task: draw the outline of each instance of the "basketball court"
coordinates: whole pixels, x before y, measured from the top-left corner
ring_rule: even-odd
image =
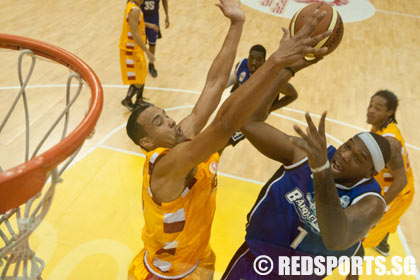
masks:
[[[0,33],[9,33],[37,39],[59,46],[75,54],[82,59],[95,71],[102,83],[104,94],[103,110],[92,138],[87,140],[79,154],[62,176],[63,182],[57,185],[53,203],[45,219],[30,239],[31,246],[46,263],[43,279],[126,279],[128,265],[142,247],[141,170],[144,158],[140,150],[126,137],[125,126],[129,113],[120,103],[128,88],[121,84],[118,51],[118,44],[125,1],[104,2],[100,1],[27,1],[23,4],[18,1],[4,0],[0,9]],[[333,53],[317,64],[297,74],[291,81],[300,94],[298,100],[269,116],[269,123],[291,134],[294,122],[303,125],[305,111],[309,110],[317,121],[324,110],[328,110],[326,127],[330,144],[337,146],[357,132],[368,129],[365,119],[367,105],[372,94],[378,90],[386,88],[395,92],[400,100],[397,118],[408,147],[417,190],[420,178],[420,132],[415,128],[420,116],[420,99],[417,92],[420,55],[417,49],[420,43],[417,33],[420,26],[420,7],[417,1],[350,1],[351,5],[361,4],[366,12],[365,18],[345,21],[345,29],[342,43]],[[181,0],[170,4],[170,29],[162,28],[163,38],[158,41],[156,66],[159,72],[158,78],[147,77],[145,95],[150,101],[164,108],[177,122],[191,110],[204,84],[207,71],[223,40],[228,24],[212,1],[193,1]],[[215,279],[219,279],[235,251],[243,242],[246,217],[262,186],[278,168],[279,164],[260,155],[246,140],[235,147],[226,149],[220,161],[217,209],[212,231],[211,245],[217,255]],[[51,114],[55,112],[63,98],[68,70],[37,60],[36,71],[27,88],[31,109],[40,111],[33,120],[34,131],[45,131]],[[250,47],[258,43],[265,46],[269,55],[275,50],[282,35],[279,27],[288,25],[289,20],[259,6],[258,1],[246,0],[243,6],[247,19],[235,62],[246,56]],[[420,227],[417,221],[420,214],[419,195],[417,191],[412,205],[402,219],[399,232],[390,236],[391,256],[403,256],[412,255],[420,261]],[[17,55],[12,51],[0,50],[0,112],[6,112],[20,84],[16,73]],[[24,136],[23,119],[18,117],[5,130],[8,134],[0,136],[2,166],[14,166],[24,160],[20,154]],[[87,110],[88,94],[75,104],[75,119]],[[416,279],[416,276],[384,276],[380,279]],[[366,254],[377,256],[376,250],[367,249]],[[327,279],[345,279],[334,274]],[[380,277],[368,276],[360,279],[376,279]],[[34,133],[36,140],[42,137]]]

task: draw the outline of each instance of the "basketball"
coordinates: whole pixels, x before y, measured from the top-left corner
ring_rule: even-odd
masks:
[[[303,26],[305,22],[306,18],[310,17],[317,8],[321,11],[327,11],[324,17],[315,29],[311,36],[318,35],[328,30],[332,30],[332,34],[321,41],[315,46],[316,48],[327,47],[328,49],[327,53],[324,54],[324,56],[334,51],[340,43],[344,32],[344,28],[342,20],[340,15],[336,9],[324,2],[316,2],[318,3],[313,3],[306,6],[295,13],[291,21],[289,26],[290,34],[293,37]],[[312,54],[306,56],[307,59],[314,59],[316,55]]]

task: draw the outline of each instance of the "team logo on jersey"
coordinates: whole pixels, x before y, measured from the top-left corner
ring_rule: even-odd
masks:
[[[301,221],[311,228],[314,233],[319,235],[320,233],[319,227],[316,216],[315,202],[313,194],[307,193],[306,199],[300,189],[296,188],[289,192],[285,196],[289,203],[294,205],[295,210],[299,217]]]
[[[344,208],[346,208],[350,203],[350,197],[346,195],[340,197],[341,206]]]
[[[211,194],[217,187],[217,183],[218,185],[217,178],[217,166],[218,166],[217,162],[211,162],[209,166],[209,170],[213,175],[211,189]]]
[[[244,71],[240,73],[239,78],[239,82],[243,82],[245,78],[247,73]]]
[[[252,8],[265,13],[286,18],[292,18],[296,11],[313,2],[321,2],[321,0],[241,0],[242,3]],[[375,7],[367,0],[323,0],[338,10],[344,22],[350,22],[361,21],[369,18],[375,14]]]
[[[209,166],[209,171],[213,174],[215,175],[217,172],[217,166],[218,166],[217,162],[211,162]]]

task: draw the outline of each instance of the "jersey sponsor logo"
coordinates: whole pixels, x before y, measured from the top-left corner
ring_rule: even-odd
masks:
[[[265,13],[290,19],[300,9],[311,3],[317,2],[321,2],[321,0],[241,0],[242,3],[252,8]],[[323,0],[338,10],[344,22],[352,22],[366,20],[375,14],[375,7],[367,0]]]
[[[216,174],[217,172],[217,166],[218,166],[217,162],[211,162],[211,164],[209,166],[209,170],[212,174]]]
[[[217,187],[217,183],[218,185],[217,178],[217,169],[218,165],[217,162],[211,162],[209,166],[209,170],[211,174],[213,174],[211,189],[211,194]]]
[[[346,195],[342,196],[341,195],[340,200],[342,208],[346,208],[350,203],[350,197]]]
[[[235,132],[232,136],[232,140],[235,141],[235,142],[240,140],[244,138],[245,136],[239,131]]]
[[[243,72],[240,73],[239,78],[239,82],[243,82],[247,74],[244,70]]]
[[[309,193],[306,196],[306,198],[300,189],[296,187],[285,195],[286,198],[289,203],[294,205],[295,210],[299,217],[302,222],[309,226],[314,233],[319,235],[320,233],[319,227],[316,216],[316,209],[315,202],[313,194]]]

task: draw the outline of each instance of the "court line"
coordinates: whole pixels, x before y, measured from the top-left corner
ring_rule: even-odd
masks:
[[[189,93],[198,95],[202,93],[199,91],[169,88],[149,87],[146,86],[145,89],[151,90],[155,90],[171,92],[176,92]],[[326,120],[343,126],[352,128],[361,131],[366,131],[367,129],[354,125],[337,120],[333,119],[327,117]],[[67,85],[61,84],[54,84],[52,85],[29,85],[25,88],[47,88],[64,87]],[[305,111],[300,110],[286,107],[283,107],[282,110],[293,112],[301,114],[305,114]],[[101,85],[105,88],[126,88],[129,86],[119,85]],[[0,88],[0,90],[19,89],[21,88],[18,86],[4,86]],[[420,151],[420,147],[407,143],[406,144],[407,147],[415,150]],[[311,113],[310,115],[317,118],[321,117],[320,115]],[[228,96],[227,94],[224,94],[224,98]],[[270,113],[275,115],[278,113]],[[74,87],[78,85],[72,85]],[[335,137],[330,137],[333,139]]]
[[[410,14],[401,12],[385,10],[381,9],[376,9],[376,11],[387,14],[391,14],[396,15],[409,17],[416,18],[420,18],[420,16],[418,15]]]
[[[171,88],[147,87],[146,85],[145,89],[151,90],[155,90],[171,92],[176,92],[189,93],[198,95],[202,92],[193,90],[175,89]],[[326,120],[343,126],[352,128],[361,131],[366,131],[367,129],[354,125],[337,120],[333,119],[327,117]],[[61,87],[65,87],[65,84],[55,84],[53,85],[28,85],[27,88],[46,88]],[[283,107],[282,110],[293,112],[301,114],[305,114],[305,111],[300,110],[286,107]],[[129,86],[121,85],[101,85],[105,88],[126,88]],[[20,89],[20,86],[1,86],[0,90],[16,89]],[[407,147],[415,150],[420,151],[420,147],[407,143],[406,144]],[[318,118],[320,118],[320,115],[311,113],[311,116]],[[270,113],[276,116],[277,116],[277,113]],[[227,97],[228,95],[224,93],[224,97]],[[332,137],[335,141],[336,138]],[[75,84],[71,86],[76,86]],[[286,118],[286,116],[283,117]]]

